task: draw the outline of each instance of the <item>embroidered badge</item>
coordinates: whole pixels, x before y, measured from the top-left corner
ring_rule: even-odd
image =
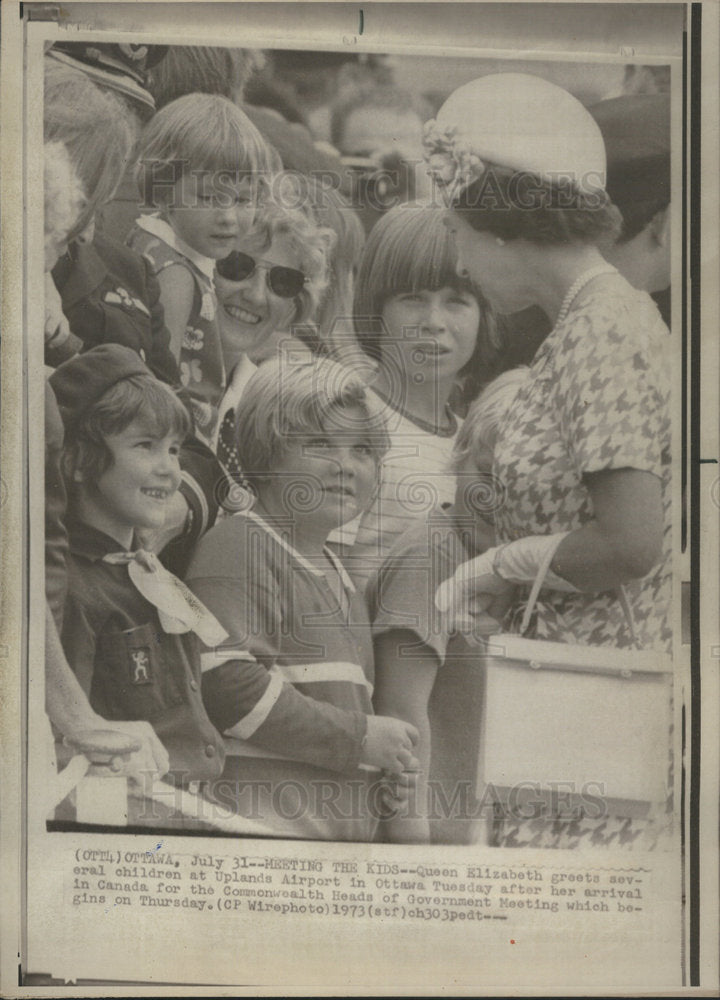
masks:
[[[184,349],[192,351],[199,351],[203,349],[204,343],[204,330],[189,326],[186,326],[182,345]]]
[[[150,671],[150,657],[148,648],[141,648],[129,652],[130,660],[130,679],[132,684],[137,685],[141,685],[152,684],[152,679]]]
[[[124,287],[118,286],[115,290],[107,292],[104,297],[104,301],[110,304],[119,305],[124,308],[129,310],[136,309],[149,317],[150,315],[148,309],[142,301],[130,295]]]
[[[193,382],[197,383],[202,381],[202,368],[199,359],[194,359],[188,362],[186,361],[180,361],[180,379],[181,383],[185,388]]]

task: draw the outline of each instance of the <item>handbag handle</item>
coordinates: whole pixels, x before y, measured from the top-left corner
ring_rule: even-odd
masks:
[[[531,617],[536,605],[542,586],[558,547],[562,540],[561,536],[556,546],[545,555],[539,567],[538,572],[532,585],[520,626],[520,635],[524,635],[529,626]],[[624,586],[620,585],[617,592],[618,599],[624,614],[632,642],[636,649],[643,649],[638,639],[632,610]]]

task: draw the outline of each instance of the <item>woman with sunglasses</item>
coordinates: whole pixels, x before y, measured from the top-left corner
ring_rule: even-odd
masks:
[[[217,456],[234,482],[241,481],[240,470],[234,452],[234,411],[246,383],[258,365],[277,354],[279,349],[320,353],[320,340],[313,324],[329,281],[330,255],[335,243],[335,234],[328,228],[319,226],[295,175],[285,173],[272,179],[270,194],[258,211],[252,231],[240,241],[229,255],[216,263],[215,278],[221,343],[227,380],[226,392],[220,406],[220,419],[216,445]]]

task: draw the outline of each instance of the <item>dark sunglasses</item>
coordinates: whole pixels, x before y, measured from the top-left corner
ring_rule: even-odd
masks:
[[[216,268],[219,275],[225,280],[239,282],[243,281],[250,277],[258,267],[265,268],[268,287],[276,296],[284,298],[294,298],[300,293],[308,279],[300,270],[276,265],[268,265],[243,252],[234,251],[225,258],[216,262]]]

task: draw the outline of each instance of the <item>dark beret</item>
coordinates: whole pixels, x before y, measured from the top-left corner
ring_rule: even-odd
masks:
[[[58,367],[49,378],[66,428],[73,426],[112,386],[125,379],[138,375],[154,376],[134,350],[118,344],[103,344],[70,359]]]

